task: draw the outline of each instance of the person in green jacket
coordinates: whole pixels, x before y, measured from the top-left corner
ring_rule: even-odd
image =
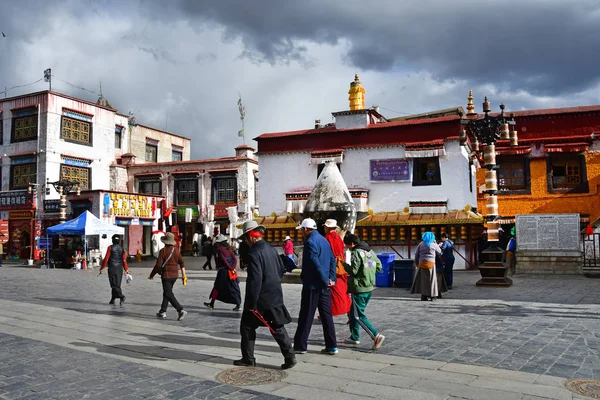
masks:
[[[344,238],[344,243],[351,251],[351,265],[346,264],[345,268],[349,275],[348,284],[348,290],[351,295],[352,301],[352,306],[350,312],[350,328],[351,336],[343,343],[354,345],[360,344],[360,328],[362,327],[369,335],[373,341],[373,350],[379,350],[385,340],[385,336],[379,333],[366,316],[365,311],[374,289],[376,273],[382,271],[382,266],[381,262],[374,251],[372,251],[368,244],[363,241],[353,234],[347,233]]]

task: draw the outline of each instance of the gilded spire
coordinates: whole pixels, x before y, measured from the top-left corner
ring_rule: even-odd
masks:
[[[358,74],[355,74],[355,78],[353,82],[351,82],[349,92],[350,110],[360,110],[364,109],[365,99],[365,90],[362,85],[359,79]]]
[[[473,99],[472,90],[470,90],[469,93],[468,98],[467,111],[467,115],[476,115],[475,107],[473,103]]]

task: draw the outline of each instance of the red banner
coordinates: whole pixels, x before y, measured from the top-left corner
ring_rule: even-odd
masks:
[[[214,218],[217,219],[221,219],[223,218],[228,219],[229,217],[227,212],[227,208],[232,207],[237,207],[237,203],[233,203],[229,204],[215,204],[214,207]]]

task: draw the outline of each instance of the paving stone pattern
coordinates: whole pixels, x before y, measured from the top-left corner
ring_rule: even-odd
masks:
[[[387,338],[380,353],[407,357],[493,367],[571,378],[600,378],[600,304],[600,280],[576,276],[514,276],[514,286],[507,288],[479,288],[474,285],[479,278],[478,272],[456,272],[453,290],[441,300],[421,302],[418,296],[410,295],[406,289],[392,288],[376,288],[366,312],[373,323]],[[150,263],[131,263],[134,279],[131,285],[123,285],[128,300],[124,308],[108,306],[110,290],[106,276],[96,277],[98,271],[44,270],[6,266],[0,270],[4,282],[0,289],[0,298],[36,303],[84,312],[105,314],[128,318],[153,319],[162,297],[159,279],[147,281]],[[211,311],[202,306],[212,287],[215,271],[201,271],[204,258],[186,258],[189,280],[188,287],[176,286],[175,294],[189,313],[185,321],[178,323],[204,332],[238,336],[239,328],[239,313],[231,311],[232,305],[217,302],[215,311]],[[337,336],[342,351],[370,351],[371,343],[363,332],[362,345],[352,348],[340,344],[348,334],[345,316],[336,317]],[[284,285],[286,305],[293,317],[298,315],[300,299],[300,285]],[[311,349],[316,350],[323,345],[321,325],[315,320],[311,336]],[[170,307],[165,324],[177,324],[175,311]],[[260,337],[269,338],[268,331],[259,329]],[[288,325],[288,331],[293,334],[296,322]],[[242,271],[242,294],[244,288]]]
[[[117,399],[228,399],[232,400],[265,399],[275,400],[284,398],[265,394],[250,390],[192,377],[177,373],[80,351],[0,333],[0,399],[100,399],[104,400]]]

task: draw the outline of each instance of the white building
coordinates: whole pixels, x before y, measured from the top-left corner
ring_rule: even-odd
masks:
[[[480,236],[483,221],[477,210],[475,167],[466,150],[459,145],[458,136],[461,128],[458,115],[388,122],[377,110],[354,107],[351,111],[333,112],[335,123],[297,131],[265,134],[257,136],[260,173],[260,209],[262,217],[257,220],[271,228],[267,239],[278,244],[286,235],[295,236],[293,229],[300,215],[325,162],[333,162],[337,164],[355,202],[359,215],[356,233],[380,252],[393,252],[410,259],[423,231],[430,230],[437,234],[447,231],[455,240],[461,256],[457,256],[456,268],[464,268],[473,262],[474,241]]]
[[[58,206],[59,196],[51,183],[64,180],[77,182],[73,190],[107,190],[120,181],[115,165],[123,152],[138,152],[144,160],[146,148],[129,144],[138,142],[129,139],[141,136],[161,143],[157,155],[166,154],[159,159],[171,160],[174,154],[163,149],[178,150],[182,159],[189,159],[189,139],[141,126],[136,126],[130,118],[120,114],[101,96],[96,104],[52,91],[44,91],[0,100],[0,139],[1,157],[0,220],[9,224],[0,223],[0,241],[8,244],[4,250],[5,254],[29,258],[37,238],[44,235],[45,228],[59,222]],[[75,202],[71,204],[74,215],[91,208],[91,203]]]
[[[251,146],[241,145],[235,148],[235,156],[201,160],[175,161],[168,163],[148,163],[138,164],[136,158],[123,156],[122,168],[126,167],[128,178],[127,185],[119,190],[149,195],[164,196],[165,202],[162,208],[162,218],[169,230],[182,235],[182,249],[189,252],[192,248],[192,240],[195,232],[204,233],[211,237],[217,231],[237,238],[238,232],[233,227],[241,222],[252,218],[258,211],[257,193],[258,185],[258,162]],[[150,228],[142,231],[129,226],[129,235],[142,236],[142,242],[149,242],[151,233]]]

